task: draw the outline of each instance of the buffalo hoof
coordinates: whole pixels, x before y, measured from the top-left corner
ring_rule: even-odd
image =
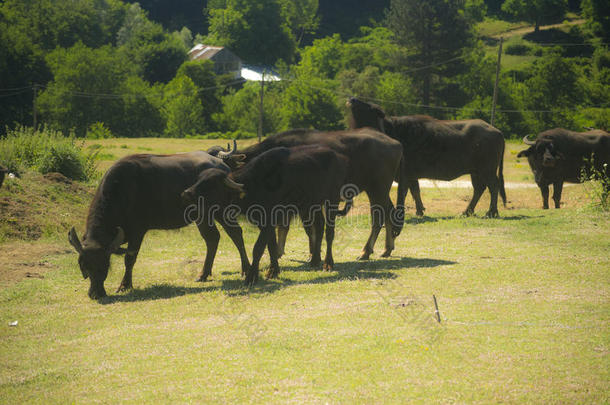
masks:
[[[421,217],[425,216],[424,215],[424,211],[422,210],[416,210],[416,216]]]
[[[391,256],[391,254],[392,250],[385,250],[381,255],[381,257],[386,258]]]
[[[116,291],[116,293],[124,292],[132,289],[133,288],[132,285],[127,285],[121,284]]]
[[[208,275],[200,275],[200,277],[199,275],[195,281],[198,282],[206,282],[208,277]]]
[[[474,211],[470,210],[465,210],[467,211],[464,211],[462,215],[466,217],[469,217],[474,215]]]
[[[88,294],[90,298],[94,300],[98,300],[106,297],[107,295],[104,289],[102,287],[102,289],[98,291],[96,290],[89,290]]]
[[[245,285],[249,287],[252,286],[258,282],[259,274],[258,269],[254,270],[250,270],[246,276],[245,283]]]
[[[361,261],[368,260],[369,260],[370,254],[372,253],[362,252],[360,256],[356,259]]]
[[[279,267],[270,267],[267,272],[266,274],[266,278],[269,279],[273,279],[278,278],[280,271]]]
[[[334,266],[334,263],[324,263],[323,268],[324,271],[332,271]]]
[[[309,267],[314,268],[320,268],[322,263],[321,258],[310,258],[310,259],[308,262]]]
[[[489,218],[497,218],[499,217],[499,213],[496,211],[489,211],[486,213],[486,217]]]

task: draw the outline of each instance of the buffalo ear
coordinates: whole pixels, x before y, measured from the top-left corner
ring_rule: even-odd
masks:
[[[530,155],[530,149],[525,149],[527,150],[520,151],[517,155],[517,157],[525,157]]]
[[[109,250],[111,253],[117,251],[120,247],[120,245],[124,243],[125,239],[125,235],[123,230],[121,227],[117,227],[117,233],[114,239],[111,243],[109,247]]]
[[[76,231],[74,227],[72,227],[69,232],[68,235],[68,239],[70,244],[74,247],[76,251],[80,254],[83,252],[83,249],[80,241],[77,235]]]

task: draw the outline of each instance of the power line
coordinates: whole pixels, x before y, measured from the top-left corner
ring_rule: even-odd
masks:
[[[460,111],[482,113],[489,113],[488,109],[483,109],[463,107],[446,106],[430,105],[400,101],[380,99],[368,97],[359,97],[359,98],[381,104],[392,104],[421,109],[444,111]],[[127,97],[146,98],[151,96],[156,97],[164,97],[163,93],[140,94],[136,93],[93,93],[77,91],[70,91],[65,93],[78,98],[117,99]],[[331,89],[325,87],[315,86],[300,79],[291,79],[287,78],[281,80],[287,82],[295,82],[315,90],[324,91],[330,91],[338,96],[349,97],[355,94]],[[528,110],[498,109],[497,112],[504,113],[528,113],[557,114],[559,110]],[[25,93],[35,88],[44,88],[48,90],[49,86],[41,85],[36,85],[19,88],[22,90],[7,94],[0,94],[0,98],[10,97]],[[198,89],[196,93],[225,88],[243,82],[242,78],[225,84]],[[610,108],[610,106],[581,106],[579,110],[590,109],[605,109]],[[181,94],[190,94],[187,92],[180,92],[172,94],[172,96],[177,96]],[[335,80],[327,79],[322,79],[322,81],[331,82],[336,82]],[[12,89],[0,89],[0,91],[9,91]]]

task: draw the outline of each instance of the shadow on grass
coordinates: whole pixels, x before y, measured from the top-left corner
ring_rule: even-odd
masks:
[[[121,295],[110,295],[104,298],[98,300],[99,303],[105,305],[123,302],[130,302],[145,301],[167,299],[181,296],[206,292],[216,290],[218,287],[207,286],[203,283],[201,287],[183,287],[166,284],[157,284],[144,288],[135,288],[130,290],[126,293]]]
[[[466,219],[470,218],[475,219],[489,219],[509,221],[514,220],[521,220],[534,218],[538,218],[539,216],[516,215],[510,216],[505,216],[501,215],[495,218],[489,218],[485,216],[481,215],[482,216],[476,215],[469,217],[462,215],[451,216],[435,217],[423,216],[425,217],[412,217],[408,219],[405,219],[405,224],[409,225],[413,225],[429,223],[435,223],[441,221],[451,220],[456,219]]]
[[[261,271],[258,284],[248,288],[244,284],[243,279],[225,279],[221,281],[221,286],[215,286],[203,284],[199,287],[184,287],[165,284],[159,284],[140,289],[133,289],[123,295],[112,295],[99,300],[99,303],[105,305],[123,302],[132,302],[168,299],[186,295],[204,293],[212,291],[221,291],[230,296],[247,295],[251,293],[271,293],[290,286],[316,284],[326,284],[344,280],[383,279],[392,279],[396,278],[395,270],[414,268],[430,268],[457,263],[452,261],[403,257],[399,259],[383,259],[372,261],[356,261],[337,263],[332,271],[322,276],[307,280],[294,280],[283,276],[287,272],[312,271],[319,271],[319,269],[312,269],[307,263],[295,266],[281,266],[280,278],[269,280],[264,279],[264,271]]]
[[[319,284],[326,284],[346,280],[381,279],[393,279],[397,277],[394,271],[397,270],[413,268],[431,268],[445,265],[456,264],[456,262],[436,259],[424,259],[403,257],[399,259],[382,259],[371,261],[352,261],[336,263],[333,271],[324,274],[326,275],[307,280],[296,280],[284,277],[287,272],[312,271],[311,267],[307,264],[303,264],[296,266],[282,266],[279,278],[270,280],[265,280],[261,271],[261,278],[256,285],[241,291],[232,291],[223,283],[221,289],[226,291],[227,295],[235,295],[246,294],[251,292],[258,293],[271,293],[289,286]],[[227,280],[228,283],[236,280]],[[318,269],[313,269],[313,271],[321,271]]]

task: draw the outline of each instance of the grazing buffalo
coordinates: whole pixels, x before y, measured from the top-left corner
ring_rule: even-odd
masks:
[[[209,169],[229,173],[231,168],[223,161],[231,158],[231,153],[220,152],[216,158],[203,151],[168,155],[137,154],[125,157],[116,162],[105,174],[90,205],[85,233],[81,243],[73,227],[69,233],[69,241],[79,254],[79,264],[83,277],[90,279],[89,295],[93,300],[105,296],[104,282],[108,273],[111,254],[125,253],[125,273],[118,291],[132,288],[132,271],[145,233],[151,229],[175,229],[185,226],[194,221],[186,215],[180,193],[197,182]],[[206,243],[207,251],[203,269],[198,279],[203,282],[210,275],[220,236],[213,220],[203,217],[197,219],[197,226]],[[217,218],[237,247],[241,258],[242,272],[250,268],[240,226],[229,226],[222,218]],[[126,249],[120,247],[124,242],[128,244]]]
[[[497,198],[499,192],[505,205],[506,201],[503,174],[503,159],[505,144],[502,132],[481,120],[440,121],[428,116],[413,116],[387,117],[381,107],[351,97],[347,103],[350,113],[350,128],[371,127],[382,131],[401,142],[403,149],[401,169],[397,178],[398,183],[397,208],[404,212],[404,202],[408,189],[412,193],[416,206],[416,214],[420,216],[424,214],[424,206],[421,200],[418,179],[425,178],[444,180],[452,180],[464,174],[470,174],[474,190],[473,197],[465,211],[464,215],[472,215],[478,201],[486,188],[490,190],[491,200],[487,217],[498,217]]]
[[[353,193],[366,192],[370,201],[372,224],[371,232],[360,256],[359,260],[367,260],[373,252],[374,244],[384,223],[386,227],[385,249],[381,257],[388,257],[394,248],[394,239],[400,232],[404,223],[401,217],[395,221],[397,214],[390,199],[389,194],[395,174],[398,169],[402,152],[401,144],[380,132],[369,128],[353,130],[328,132],[306,129],[297,129],[276,134],[268,137],[263,141],[239,152],[245,155],[246,162],[266,151],[276,147],[290,147],[317,144],[323,145],[345,156],[349,159],[346,193]],[[279,227],[279,252],[283,252],[288,227]],[[317,226],[318,235],[313,238],[321,238],[321,228]],[[312,252],[314,259],[316,252]]]
[[[610,170],[607,165],[610,164],[610,136],[607,132],[600,130],[592,130],[581,133],[559,128],[555,128],[540,133],[535,141],[530,141],[527,136],[522,140],[531,147],[520,152],[517,156],[527,158],[542,196],[543,208],[548,210],[549,185],[553,183],[553,198],[556,208],[560,208],[560,204],[563,182],[580,183],[584,177],[589,175],[589,169],[594,168],[596,172],[610,176]]]
[[[348,173],[348,159],[330,148],[320,145],[308,145],[290,148],[280,147],[271,149],[254,158],[242,167],[231,173],[218,169],[207,170],[201,177],[198,182],[183,192],[183,199],[188,202],[202,201],[202,205],[219,207],[222,212],[229,212],[228,207],[235,206],[260,228],[260,233],[253,249],[252,264],[245,283],[249,285],[258,281],[259,262],[266,246],[268,246],[271,264],[268,277],[276,277],[279,273],[277,250],[274,227],[288,216],[299,214],[307,227],[316,227],[315,218],[320,217],[323,210],[326,217],[326,235],[327,249],[323,267],[328,271],[333,268],[332,245],[334,234],[334,222],[337,214],[341,188],[345,183]],[[315,242],[321,244],[321,239]]]
[[[2,186],[6,173],[8,173],[8,169],[1,165],[0,166],[0,187]]]

